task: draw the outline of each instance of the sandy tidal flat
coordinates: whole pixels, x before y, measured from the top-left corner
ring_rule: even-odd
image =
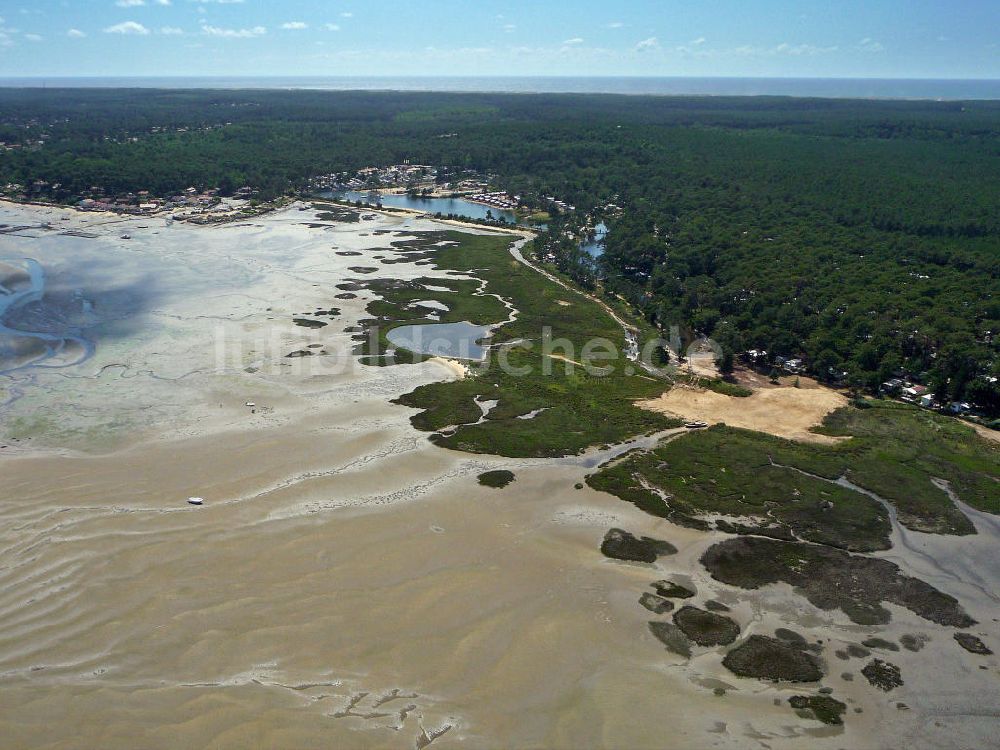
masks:
[[[832,663],[828,683],[851,712],[844,728],[796,717],[786,702],[803,689],[739,679],[720,666],[724,649],[700,649],[690,661],[666,652],[647,630],[654,616],[636,603],[651,582],[670,575],[698,589],[697,599],[726,601],[744,634],[794,627],[834,645],[864,637],[840,612],[820,612],[782,585],[741,592],[712,581],[696,560],[720,535],[675,527],[589,488],[579,490],[589,459],[513,460],[453,453],[434,447],[408,424],[409,410],[388,401],[422,383],[461,375],[439,363],[378,368],[288,362],[284,354],[310,344],[345,351],[366,299],[335,300],[336,284],[357,279],[349,265],[379,265],[382,276],[413,278],[436,273],[432,266],[382,265],[375,258],[392,238],[373,230],[416,232],[437,228],[432,222],[388,216],[360,224],[307,228],[314,214],[293,209],[239,226],[200,228],[64,214],[98,238],[71,237],[45,231],[0,239],[0,255],[37,257],[53,274],[99,303],[104,293],[72,278],[81,258],[108,264],[94,282],[129,279],[144,293],[94,323],[95,355],[77,367],[5,375],[0,454],[0,734],[9,748],[421,748],[425,747],[802,748],[980,747],[997,725],[987,703],[997,673],[963,651],[932,663],[925,652],[892,656],[903,668],[921,673],[888,698],[873,699],[870,685],[838,676],[861,665]],[[671,541],[679,552],[650,565],[615,562],[597,552],[611,526]],[[0,223],[60,220],[64,212],[2,206]],[[295,314],[333,306],[342,312],[324,328],[309,331],[290,322]],[[894,607],[893,631],[951,635]],[[477,485],[477,473],[510,468],[518,479],[503,491]],[[188,496],[205,497],[203,508],[187,505]],[[334,247],[367,256],[337,256]]]

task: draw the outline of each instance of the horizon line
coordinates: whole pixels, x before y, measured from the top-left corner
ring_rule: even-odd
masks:
[[[518,74],[514,75],[494,74],[471,75],[435,74],[290,74],[270,74],[256,75],[223,73],[205,74],[172,73],[149,75],[109,74],[79,74],[51,73],[36,74],[0,75],[0,81],[48,78],[83,79],[103,79],[114,78],[142,80],[180,78],[200,80],[218,78],[251,79],[274,79],[287,78],[310,79],[375,79],[408,80],[437,79],[454,80],[575,80],[601,79],[620,80],[651,80],[674,79],[693,80],[842,81],[930,81],[953,82],[1000,82],[1000,77],[889,76],[768,76],[663,74],[659,75],[624,75],[604,74],[574,75]]]

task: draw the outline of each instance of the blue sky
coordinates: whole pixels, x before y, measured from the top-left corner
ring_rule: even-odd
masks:
[[[755,0],[672,0],[621,2],[447,0],[360,2],[349,0],[61,0],[0,0],[0,76],[133,75],[284,75],[572,75],[1000,78],[1000,0],[868,0],[864,2]]]

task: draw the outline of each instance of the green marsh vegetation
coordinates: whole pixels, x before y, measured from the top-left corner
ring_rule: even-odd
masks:
[[[997,483],[1000,476],[1000,447],[979,437],[965,424],[912,407],[886,402],[873,402],[870,408],[845,407],[828,416],[816,432],[844,438],[831,446],[801,443],[749,431],[718,426],[666,442],[647,453],[638,452],[589,476],[590,486],[613,493],[652,514],[681,523],[710,528],[703,516],[720,516],[714,526],[727,531],[809,541],[853,551],[869,551],[888,548],[890,527],[887,511],[873,498],[832,482],[843,477],[894,504],[901,524],[917,530],[958,534],[973,533],[972,526],[936,479],[947,479],[959,500],[991,513],[999,513]]]
[[[513,456],[555,456],[577,453],[591,446],[619,442],[635,436],[678,426],[679,421],[638,408],[633,402],[661,394],[667,383],[637,371],[620,353],[625,339],[621,327],[598,304],[579,293],[563,288],[512,258],[509,252],[512,237],[448,232],[441,235],[454,243],[435,249],[436,268],[466,273],[486,282],[483,296],[473,296],[480,283],[461,279],[429,279],[413,284],[392,284],[392,288],[373,287],[388,297],[368,308],[377,318],[381,346],[385,346],[384,334],[395,326],[420,322],[410,306],[414,301],[432,299],[450,306],[448,313],[441,313],[441,323],[465,320],[481,325],[507,321],[508,309],[493,294],[510,301],[517,309],[516,321],[502,324],[493,334],[491,355],[483,365],[473,365],[469,378],[422,386],[398,399],[398,403],[422,410],[411,419],[416,428],[435,433],[433,440],[442,446],[471,452]],[[482,410],[476,399],[498,401],[479,425]],[[448,287],[456,292],[428,292],[426,285]],[[587,349],[587,344],[601,338],[616,351],[598,345]],[[552,357],[546,353],[545,338],[551,342]]]

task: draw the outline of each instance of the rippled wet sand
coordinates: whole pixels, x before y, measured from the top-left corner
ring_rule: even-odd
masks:
[[[4,470],[20,500],[4,513],[1,672],[5,699],[0,728],[22,746],[109,747],[187,747],[416,747],[421,733],[453,727],[436,742],[481,746],[645,747],[690,746],[744,702],[754,703],[759,686],[723,700],[691,681],[700,669],[665,670],[670,660],[645,631],[646,614],[634,601],[657,572],[648,567],[611,563],[595,553],[604,530],[613,523],[641,527],[701,551],[702,535],[665,527],[574,485],[581,468],[517,467],[518,481],[503,492],[477,486],[474,474],[497,463],[456,456],[388,430],[315,448],[316,437],[286,433],[266,441],[230,435],[224,448],[214,440],[194,440],[100,458],[19,460]],[[784,707],[749,723],[767,731],[795,721]],[[195,490],[206,495],[206,507],[188,507],[182,499]],[[663,744],[665,728],[678,742]]]

